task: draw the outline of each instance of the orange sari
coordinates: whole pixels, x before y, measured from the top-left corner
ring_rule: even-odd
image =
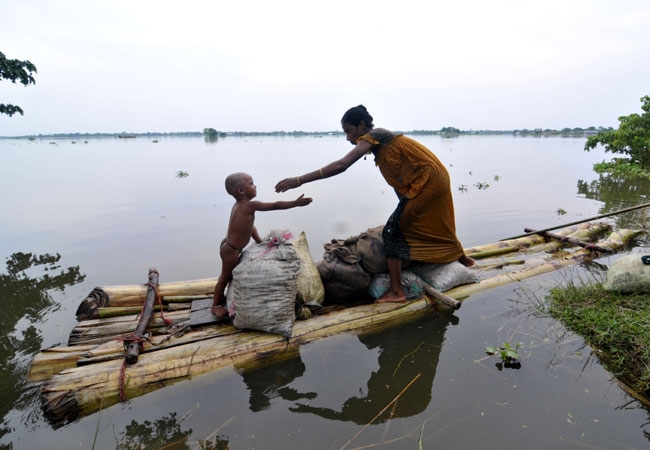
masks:
[[[408,137],[379,128],[359,138],[373,144],[372,151],[375,156],[375,162],[388,184],[394,188],[400,198],[400,203],[384,228],[384,243],[387,257],[391,257],[431,263],[443,263],[455,261],[464,255],[463,248],[456,236],[455,219],[449,174],[444,166],[436,156],[422,144]]]

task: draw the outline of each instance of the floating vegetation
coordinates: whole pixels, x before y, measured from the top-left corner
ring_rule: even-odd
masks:
[[[516,343],[514,347],[507,342],[504,342],[498,349],[493,346],[486,346],[485,351],[489,356],[498,355],[502,361],[496,365],[500,371],[503,367],[510,368],[520,368],[521,364],[519,360],[519,355],[518,351],[524,344],[520,342]]]
[[[185,178],[189,176],[189,173],[185,171],[181,170],[180,170],[175,173],[177,174],[175,174],[177,178]]]
[[[472,185],[474,187],[479,190],[484,190],[489,188],[491,185],[487,182],[478,182]],[[463,184],[458,187],[459,191],[464,193],[468,192],[468,186],[464,184]],[[500,175],[494,175],[493,177],[493,181],[497,182],[501,179]],[[468,174],[473,177],[473,171],[469,171]]]

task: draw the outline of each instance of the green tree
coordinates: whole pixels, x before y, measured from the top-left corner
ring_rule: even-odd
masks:
[[[453,127],[444,127],[440,129],[440,132],[444,134],[444,133],[455,134],[460,134],[461,132],[461,130],[457,128]]]
[[[5,55],[0,51],[0,80],[5,79],[9,80],[13,83],[19,82],[25,86],[36,83],[32,73],[38,72],[34,64],[27,60],[23,61],[16,59],[7,59]],[[23,110],[18,106],[10,104],[0,104],[0,114],[4,114],[11,116],[16,113],[24,114]]]
[[[616,160],[622,165],[627,164],[639,165],[641,169],[645,170],[650,169],[650,95],[646,95],[640,99],[642,103],[643,114],[633,114],[619,117],[619,127],[615,130],[606,130],[588,138],[584,148],[587,152],[601,144],[607,152],[624,155],[628,158],[621,158]]]
[[[219,137],[218,136],[218,131],[213,128],[204,128],[203,133],[206,137],[213,138]]]

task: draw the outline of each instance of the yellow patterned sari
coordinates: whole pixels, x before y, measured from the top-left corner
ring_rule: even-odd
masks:
[[[399,205],[388,221],[384,229],[384,244],[387,257],[432,263],[445,263],[457,260],[465,254],[456,234],[455,219],[449,174],[444,166],[436,156],[422,144],[410,138],[378,127],[358,139],[370,142],[373,146],[371,150],[375,157],[375,162],[388,184],[394,188],[400,198]]]

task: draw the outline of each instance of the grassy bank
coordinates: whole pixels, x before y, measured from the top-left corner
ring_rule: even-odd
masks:
[[[602,283],[594,283],[579,285],[572,283],[552,289],[548,295],[549,305],[549,313],[555,318],[563,322],[569,329],[582,336],[586,343],[590,345],[606,368],[621,382],[641,397],[646,404],[650,403],[650,295],[638,294],[622,294],[610,292],[603,289]]]

